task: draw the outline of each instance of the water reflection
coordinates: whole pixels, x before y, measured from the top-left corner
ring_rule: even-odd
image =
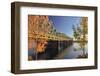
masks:
[[[82,56],[83,52],[83,51],[79,46],[77,42],[74,42],[73,45],[72,45],[67,48],[62,52],[59,54],[58,55],[56,58],[59,59],[74,59],[80,57],[78,56]],[[86,55],[88,51],[87,46],[86,44],[85,49],[85,50]]]
[[[32,59],[30,60],[45,60],[60,59],[70,59],[83,58],[87,58],[88,51],[87,46],[88,48],[87,44],[84,49],[85,50],[85,54],[86,54],[84,57],[82,48],[80,48],[79,43],[76,42],[70,43],[63,41],[60,43],[57,41],[48,41],[48,45],[47,43],[45,50],[42,52],[40,52],[36,53],[35,49],[33,49],[31,50],[30,48],[28,53],[30,58],[30,55]],[[60,46],[60,50],[59,48]]]

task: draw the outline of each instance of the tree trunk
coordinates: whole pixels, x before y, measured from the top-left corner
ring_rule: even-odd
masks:
[[[83,56],[85,56],[85,48],[83,46]]]

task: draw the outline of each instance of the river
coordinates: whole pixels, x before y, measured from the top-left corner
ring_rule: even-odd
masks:
[[[79,46],[77,42],[74,42],[73,45],[72,45],[65,49],[61,52],[59,53],[55,59],[75,59],[79,57],[79,56],[83,54],[83,52],[81,48]],[[88,48],[88,46],[86,44],[85,51],[86,55],[88,52],[87,46]]]

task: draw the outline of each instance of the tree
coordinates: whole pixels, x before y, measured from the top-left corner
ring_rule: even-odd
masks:
[[[81,21],[79,25],[80,25],[79,27],[77,24],[76,28],[74,24],[72,30],[73,28],[73,35],[76,41],[80,41],[78,43],[81,48],[83,51],[83,56],[87,55],[85,53],[85,48],[87,40],[87,35],[88,31],[87,22],[88,21],[86,17],[83,17],[82,19],[81,17]]]

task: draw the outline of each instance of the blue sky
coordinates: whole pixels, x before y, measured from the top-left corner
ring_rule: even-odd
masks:
[[[64,33],[69,36],[72,37],[73,37],[73,28],[72,30],[73,25],[77,25],[80,24],[81,17],[69,16],[49,16],[49,20],[51,20],[52,21],[54,26],[58,32],[60,32]]]

